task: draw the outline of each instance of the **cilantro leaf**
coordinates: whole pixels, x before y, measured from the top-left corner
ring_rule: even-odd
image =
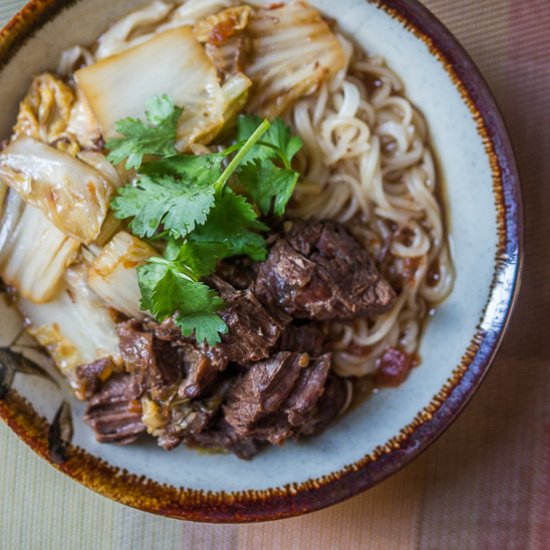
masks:
[[[144,311],[149,311],[153,316],[159,320],[165,318],[170,314],[166,313],[170,308],[161,304],[157,306],[156,301],[153,297],[153,292],[166,273],[167,267],[164,265],[153,263],[147,263],[137,268],[138,278],[138,282],[141,294],[140,308]],[[162,312],[166,315],[163,318]]]
[[[225,322],[215,313],[223,308],[223,301],[216,292],[200,281],[193,280],[188,271],[177,262],[159,258],[153,258],[150,263],[138,268],[138,279],[142,297],[141,307],[149,311],[159,322],[177,313],[176,321],[186,336],[191,336],[194,332],[198,342],[206,341],[212,346],[220,341],[220,333],[228,332]]]
[[[277,215],[282,216],[291,197],[300,174],[292,170],[291,163],[293,158],[300,149],[303,144],[298,136],[292,136],[290,128],[280,119],[276,119],[271,125],[269,129],[247,154],[238,170],[239,180],[264,215],[269,214],[273,205],[273,210]],[[246,139],[249,134],[255,130],[261,119],[252,115],[240,115],[238,122],[238,140]]]
[[[198,343],[205,341],[211,346],[215,345],[221,341],[220,334],[224,334],[228,332],[228,327],[222,319],[218,315],[210,313],[189,313],[185,315],[178,315],[175,320],[177,325],[181,328],[184,336],[190,337],[194,335]]]
[[[276,167],[270,159],[257,159],[253,162],[242,167],[239,173],[239,179],[250,196],[265,216],[270,213],[273,204],[273,210],[277,216],[283,216],[287,204],[291,197],[299,177],[298,173],[288,169]]]
[[[286,125],[282,119],[278,118],[272,122],[268,131],[263,135],[261,139],[248,153],[243,161],[243,165],[257,160],[268,159],[277,159],[281,161],[286,169],[291,169],[291,162],[294,157],[302,146],[302,140],[297,136],[292,136],[291,129]],[[237,140],[242,141],[247,140],[262,122],[261,118],[254,115],[240,115],[238,119],[238,125]]]
[[[216,154],[204,155],[181,155],[175,156],[161,160],[144,163],[140,169],[140,174],[153,175],[164,175],[169,174],[174,176],[178,176],[186,180],[192,180],[199,185],[206,185],[211,184],[217,180],[222,174],[222,163],[226,155]]]
[[[184,109],[175,106],[171,98],[165,95],[155,97],[147,102],[146,122],[131,117],[120,120],[115,124],[116,131],[124,137],[112,138],[107,141],[106,146],[110,151],[108,159],[115,164],[119,164],[126,159],[125,169],[138,168],[142,163],[144,155],[171,156],[177,153],[175,146],[177,135],[178,121]]]
[[[120,190],[118,196],[113,199],[111,206],[119,219],[133,217],[129,227],[133,233],[141,237],[151,238],[162,224],[169,233],[176,238],[183,237],[193,230],[196,226],[205,222],[215,200],[215,190],[212,185],[208,186],[206,181],[181,181],[170,175],[144,176],[139,178],[134,186],[126,186]]]
[[[246,115],[242,114],[238,116],[237,123],[237,140],[240,141],[246,140],[255,130],[258,126],[261,121],[260,117],[256,115]],[[264,138],[265,140],[265,133]]]
[[[183,264],[189,268],[194,274],[197,279],[211,274],[215,271],[218,260],[226,257],[232,252],[226,243],[212,242],[194,242],[187,240],[182,243],[171,238],[165,251],[165,257],[171,261]]]
[[[145,114],[148,121],[153,125],[157,126],[161,125],[171,118],[178,109],[180,110],[180,116],[183,109],[175,107],[173,100],[167,95],[163,95],[161,96],[155,96],[146,102],[146,110]],[[176,124],[180,118],[176,119]]]
[[[141,237],[153,238],[162,224],[165,232],[176,238],[182,238],[194,230],[196,225],[204,224],[217,197],[223,194],[226,183],[237,168],[246,154],[269,128],[269,123],[264,120],[242,146],[237,145],[221,153],[199,156],[174,156],[158,161],[146,163],[140,167],[141,175],[135,184],[124,187],[112,202],[112,208],[120,219],[133,218],[129,225],[132,232]],[[222,173],[222,163],[228,151],[238,151]],[[259,236],[255,235],[256,243]]]
[[[257,231],[268,231],[269,227],[259,221],[258,217],[251,204],[242,196],[236,194],[229,189],[225,189],[224,193],[217,199],[204,224],[196,227],[189,237],[190,242],[203,244],[207,243],[211,246],[221,245],[225,247],[224,257],[239,255],[247,255],[258,262],[265,259],[267,255],[265,240]]]

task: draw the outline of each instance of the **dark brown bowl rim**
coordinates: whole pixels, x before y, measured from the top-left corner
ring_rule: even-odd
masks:
[[[453,375],[439,393],[398,436],[359,461],[325,477],[270,490],[233,493],[216,493],[174,488],[117,469],[77,447],[69,448],[69,460],[63,464],[53,464],[47,442],[48,422],[38,416],[30,404],[12,390],[4,401],[0,401],[0,415],[19,437],[56,468],[93,490],[124,504],[146,511],[174,518],[210,522],[248,522],[281,519],[314,511],[335,504],[374,486],[399,470],[420,454],[446,430],[475,392],[488,370],[503,337],[519,290],[521,269],[523,262],[523,213],[519,177],[511,142],[495,100],[481,74],[467,53],[441,22],[417,0],[366,0],[373,2],[428,45],[433,55],[442,63],[470,110],[485,144],[492,168],[498,227],[498,248],[495,260],[495,271],[488,302],[476,333]],[[63,10],[81,0],[31,0],[0,32],[0,70],[7,64],[19,48],[39,29]]]

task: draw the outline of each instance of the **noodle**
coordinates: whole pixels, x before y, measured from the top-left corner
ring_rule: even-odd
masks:
[[[365,319],[334,323],[331,329],[335,350],[334,370],[341,377],[358,377],[375,372],[380,357],[389,346],[398,346],[410,355],[417,351],[423,318],[431,307],[444,299],[451,290],[454,275],[445,237],[441,207],[434,194],[438,186],[433,156],[429,146],[425,122],[407,99],[401,95],[403,87],[397,76],[377,57],[368,57],[340,36],[349,57],[348,71],[322,87],[315,95],[299,101],[287,116],[287,121],[305,143],[299,160],[303,179],[297,187],[290,215],[300,218],[334,219],[346,225],[390,272],[406,274],[399,297],[391,311],[373,321]],[[429,268],[437,265],[438,280],[428,280]],[[369,89],[368,82],[375,83],[374,89]]]

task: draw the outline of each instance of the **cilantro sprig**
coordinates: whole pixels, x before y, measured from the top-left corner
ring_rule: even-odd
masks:
[[[111,151],[107,159],[118,165],[126,159],[125,169],[139,168],[145,155],[171,156],[177,153],[175,146],[178,122],[184,109],[175,106],[170,97],[164,95],[147,101],[146,122],[133,118],[126,118],[117,122],[115,128],[118,133],[126,136],[122,138],[112,138],[106,142],[106,147]]]
[[[222,151],[205,155],[182,155],[176,153],[177,124],[182,112],[167,95],[148,101],[145,122],[135,119],[125,119],[117,123],[116,129],[123,137],[108,140],[109,159],[116,164],[126,161],[125,167],[137,170],[136,180],[120,190],[111,205],[117,217],[130,220],[129,229],[141,238],[167,241],[163,257],[154,257],[137,271],[142,298],[142,308],[161,321],[173,315],[183,334],[214,345],[220,341],[220,334],[227,332],[227,326],[218,314],[225,304],[218,294],[204,283],[203,279],[214,271],[219,260],[236,255],[247,255],[258,262],[266,258],[267,252],[265,240],[261,233],[270,230],[259,218],[259,213],[283,215],[298,179],[298,173],[292,170],[291,161],[302,145],[280,118],[271,123],[258,117],[240,115],[236,143]],[[235,190],[244,190],[245,194],[239,194]]]
[[[156,318],[160,320],[177,313],[175,320],[185,336],[195,335],[198,342],[206,340],[212,345],[220,341],[219,334],[227,332],[227,324],[215,313],[223,308],[224,303],[217,293],[199,280],[202,273],[213,271],[214,265],[205,265],[197,254],[199,250],[189,246],[187,243],[181,246],[172,240],[167,247],[164,258],[158,257],[151,258],[148,264],[140,267],[138,271],[140,288],[142,295],[142,307],[150,312]]]
[[[302,146],[302,142],[298,136],[292,136],[290,129],[281,119],[276,119],[262,138],[261,142],[255,145],[245,156],[239,172],[239,179],[252,199],[257,205],[263,214],[267,215],[272,209],[278,216],[282,216],[298,180],[298,173],[292,170],[291,161]],[[238,123],[238,140],[244,140],[251,136],[255,128],[261,123],[261,118],[254,116],[240,116]]]

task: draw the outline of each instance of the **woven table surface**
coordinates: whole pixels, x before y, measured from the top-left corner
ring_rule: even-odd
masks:
[[[457,421],[426,453],[398,474],[364,494],[326,510],[295,519],[255,525],[206,525],[160,518],[124,507],[92,493],[47,465],[0,422],[0,550],[182,550],[232,550],[243,549],[282,550],[356,549],[405,550],[549,550],[550,542],[550,335],[550,217],[546,210],[550,205],[550,0],[425,0],[425,4],[446,24],[474,58],[496,96],[512,136],[521,171],[526,217],[526,259],[521,296],[511,326],[494,366],[474,399]],[[0,0],[0,24],[5,23],[25,2],[20,0]]]

